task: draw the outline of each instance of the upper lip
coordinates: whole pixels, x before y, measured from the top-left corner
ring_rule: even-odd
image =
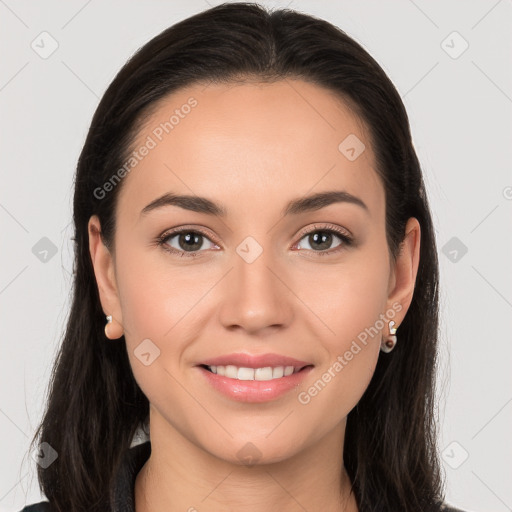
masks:
[[[306,366],[313,365],[311,363],[286,356],[270,353],[257,355],[253,355],[245,353],[232,353],[234,354],[223,355],[202,361],[199,365],[216,366],[220,366],[233,365],[238,367],[255,368],[286,366],[292,366],[296,369],[301,369]]]

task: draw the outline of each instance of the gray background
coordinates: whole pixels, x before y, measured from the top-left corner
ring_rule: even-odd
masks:
[[[383,67],[399,91],[409,113],[414,142],[423,167],[437,232],[441,269],[441,365],[439,371],[440,446],[447,485],[447,501],[470,511],[512,511],[510,427],[512,423],[511,330],[512,289],[510,219],[512,204],[511,145],[512,141],[511,1],[313,1],[260,2],[268,6],[289,7],[327,19],[358,40]],[[71,218],[72,180],[76,161],[98,100],[120,67],[136,49],[169,25],[219,2],[201,0],[187,1],[53,1],[39,2],[0,0],[0,40],[3,54],[0,68],[1,148],[0,224],[2,237],[0,295],[2,357],[0,361],[2,456],[0,460],[0,512],[17,510],[41,499],[28,444],[41,417],[50,370],[67,314],[72,263]],[[41,249],[54,246],[46,256]],[[49,56],[53,44],[59,47]]]

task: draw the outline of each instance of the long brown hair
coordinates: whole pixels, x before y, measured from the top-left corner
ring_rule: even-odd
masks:
[[[421,226],[420,261],[412,303],[399,331],[400,342],[391,354],[379,358],[374,376],[358,404],[348,415],[343,457],[361,512],[438,511],[443,497],[436,437],[435,376],[437,361],[438,312],[438,261],[433,226],[420,166],[412,143],[408,117],[398,92],[378,63],[355,41],[338,28],[321,19],[287,9],[270,12],[254,3],[228,3],[203,11],[168,28],[139,49],[117,74],[102,98],[95,113],[76,170],[73,212],[75,252],[71,309],[63,339],[53,368],[44,416],[31,444],[47,442],[59,453],[57,460],[45,469],[38,467],[39,486],[53,506],[61,512],[108,510],[114,474],[138,427],[148,419],[149,403],[133,377],[123,339],[116,343],[107,342],[104,333],[105,317],[100,301],[90,256],[87,225],[92,214],[100,218],[104,245],[114,248],[115,208],[122,182],[101,199],[96,192],[126,160],[140,123],[159,99],[183,87],[202,81],[222,83],[251,78],[271,82],[289,77],[299,78],[335,92],[343,100],[348,102],[369,129],[378,172],[385,187],[387,240],[392,257],[396,259],[409,217],[417,218]]]

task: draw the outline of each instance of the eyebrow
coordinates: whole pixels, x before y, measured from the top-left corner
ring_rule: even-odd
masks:
[[[140,216],[143,216],[154,210],[170,205],[179,207],[187,210],[225,218],[227,214],[226,208],[218,204],[207,198],[194,195],[179,195],[171,193],[167,193],[154,200],[142,209]],[[356,205],[368,212],[368,207],[361,199],[345,191],[328,191],[314,194],[290,201],[286,206],[283,212],[283,216],[290,215],[295,215],[317,210],[328,206],[335,203],[347,203]]]

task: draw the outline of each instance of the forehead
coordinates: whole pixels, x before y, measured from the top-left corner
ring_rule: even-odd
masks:
[[[287,79],[272,83],[212,84],[195,84],[172,93],[154,105],[138,132],[132,148],[138,155],[125,175],[118,205],[120,215],[131,216],[134,223],[144,205],[167,192],[212,197],[228,207],[258,210],[279,208],[291,198],[314,192],[335,189],[366,197],[366,204],[381,202],[383,190],[374,168],[374,157],[366,128],[361,121],[337,95],[321,87],[299,80]],[[347,146],[355,147],[357,158],[353,158],[354,152],[346,154]]]

